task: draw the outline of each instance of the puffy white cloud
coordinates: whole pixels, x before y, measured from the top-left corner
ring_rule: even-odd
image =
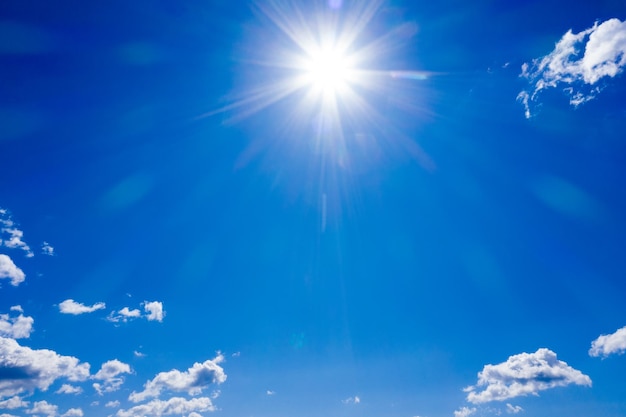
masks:
[[[135,309],[131,310],[127,307],[125,307],[120,310],[116,312],[114,310],[107,318],[107,320],[115,323],[120,322],[127,322],[128,320],[141,317],[141,313],[139,309]]]
[[[600,23],[596,22],[594,26],[575,34],[570,30],[556,43],[555,48],[551,53],[528,64],[523,64],[521,75],[529,80],[532,86],[532,92],[523,91],[517,98],[525,105],[527,119],[531,115],[531,104],[536,101],[539,93],[546,88],[553,88],[559,85],[567,86],[563,89],[570,96],[570,104],[577,106],[594,98],[602,88],[597,82],[606,77],[614,77],[622,72],[626,64],[626,23],[614,18]]]
[[[506,412],[510,414],[516,414],[523,411],[523,408],[520,406],[514,406],[508,403],[506,405]]]
[[[104,302],[98,302],[90,306],[87,306],[81,303],[77,302],[72,299],[67,299],[59,304],[59,309],[61,313],[67,314],[78,315],[87,313],[91,313],[98,310],[104,309],[106,306]]]
[[[16,317],[12,317],[8,314],[0,314],[0,337],[5,337],[17,339],[29,337],[33,329],[33,325],[34,321],[32,317],[28,317],[21,314]]]
[[[188,399],[180,397],[173,397],[165,401],[156,399],[144,404],[138,405],[126,410],[119,410],[116,414],[117,417],[143,417],[175,415],[182,415],[200,412],[212,411],[216,410],[210,398],[206,397],[199,397]]]
[[[557,359],[557,355],[549,349],[542,348],[533,353],[523,353],[510,356],[507,361],[496,365],[486,364],[482,371],[478,373],[478,381],[476,385],[465,388],[464,392],[468,392],[467,399],[470,403],[478,404],[493,401],[500,401],[530,394],[537,395],[539,391],[573,384],[585,386],[591,386],[591,379],[579,371],[569,366],[564,362]]]
[[[130,374],[131,370],[130,366],[116,359],[105,362],[102,366],[100,370],[92,377],[93,379],[102,380],[103,384],[97,383],[92,384],[95,390],[101,395],[106,392],[112,392],[118,390],[124,382],[124,378],[120,374]]]
[[[0,279],[11,279],[11,285],[16,286],[25,280],[25,274],[21,269],[17,267],[9,256],[4,254],[0,254]]]
[[[45,349],[35,350],[21,346],[13,339],[0,337],[0,398],[10,397],[25,392],[31,392],[36,389],[47,390],[52,383],[60,378],[65,378],[71,381],[85,381],[89,376],[89,364],[80,362],[77,358],[69,356],[62,356],[53,351]]]
[[[163,304],[158,301],[149,302],[144,300],[143,306],[146,313],[146,318],[150,321],[157,321],[162,322],[165,315],[163,308]]]
[[[475,413],[477,410],[475,407],[471,408],[466,407],[462,407],[461,409],[454,411],[454,417],[467,417]]]
[[[42,244],[41,249],[41,253],[49,256],[53,256],[54,254],[54,249],[48,242],[44,241]]]
[[[45,401],[39,401],[35,402],[32,408],[26,411],[26,413],[31,414],[41,414],[45,415],[49,417],[56,417],[58,410],[58,406],[51,404],[44,400]]]
[[[623,354],[626,350],[626,326],[619,329],[612,334],[599,336],[596,340],[593,341],[588,355],[595,357],[601,356],[606,357],[611,354],[617,353],[618,354]]]
[[[81,408],[70,408],[68,411],[61,415],[61,417],[83,417],[83,412]]]
[[[166,372],[162,372],[158,374],[151,380],[144,384],[144,391],[138,393],[133,391],[130,395],[128,399],[134,402],[141,402],[148,398],[158,397],[163,390],[178,392],[186,392],[191,395],[196,395],[211,384],[221,384],[228,378],[219,364],[225,359],[220,353],[216,358],[200,363],[196,363],[184,373],[176,369]]]
[[[79,394],[83,392],[83,390],[81,387],[75,386],[68,384],[64,384],[55,392],[58,394]]]
[[[28,245],[22,240],[24,232],[17,228],[15,224],[8,215],[6,210],[0,210],[0,245],[9,248],[16,248],[25,251],[27,257],[32,257],[34,254]]]
[[[20,305],[10,306],[10,311],[16,311],[22,313],[24,312],[23,308]]]
[[[19,417],[17,416],[12,414],[2,413],[1,415],[0,413],[0,417]]]
[[[24,400],[18,396],[14,396],[4,401],[0,401],[0,409],[14,409],[27,407],[29,404],[29,402]]]
[[[116,408],[120,406],[120,401],[116,400],[114,401],[108,401],[105,405],[105,407],[112,408]]]

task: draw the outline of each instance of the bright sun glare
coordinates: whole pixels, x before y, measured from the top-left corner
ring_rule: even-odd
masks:
[[[304,69],[309,83],[316,88],[320,88],[324,91],[333,93],[347,84],[350,80],[350,71],[351,69],[348,58],[338,48],[320,48],[320,49],[312,52],[305,64]]]

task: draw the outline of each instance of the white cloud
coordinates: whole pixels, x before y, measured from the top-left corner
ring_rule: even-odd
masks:
[[[42,244],[41,249],[41,253],[46,255],[53,256],[54,254],[54,249],[49,243],[44,241]]]
[[[134,402],[141,402],[148,398],[158,397],[163,390],[178,392],[186,392],[190,395],[198,395],[205,388],[214,383],[219,384],[223,383],[227,377],[222,368],[218,364],[225,360],[220,353],[217,357],[211,360],[207,360],[203,363],[196,363],[184,373],[176,369],[166,372],[162,372],[156,375],[152,380],[148,381],[144,384],[144,391],[138,393],[133,391],[130,395],[128,399]]]
[[[345,404],[358,404],[362,401],[361,400],[359,396],[353,396],[355,397],[350,397],[343,400],[341,401]]]
[[[117,417],[142,417],[155,416],[182,415],[200,412],[212,411],[216,410],[210,398],[206,397],[197,397],[188,400],[180,397],[174,397],[164,401],[156,399],[144,404],[138,405],[126,410],[119,410],[116,414]]]
[[[7,210],[0,210],[0,245],[9,248],[16,248],[25,251],[27,257],[32,257],[34,254],[28,245],[22,240],[24,232],[17,228],[15,224],[7,214]]]
[[[588,355],[595,357],[601,356],[606,357],[613,353],[622,354],[626,351],[626,326],[619,329],[611,335],[602,335],[593,341]]]
[[[1,415],[0,413],[0,417],[19,417],[17,416],[12,414],[2,413]]]
[[[27,407],[30,403],[27,401],[21,400],[23,399],[18,396],[14,396],[4,401],[0,401],[0,409],[14,409]]]
[[[462,407],[461,409],[454,411],[454,417],[467,417],[475,413],[477,410],[475,407],[471,408],[466,407]]]
[[[10,306],[10,311],[16,311],[22,313],[24,312],[23,308],[20,305]]]
[[[47,390],[52,383],[60,378],[65,378],[71,381],[85,381],[89,376],[89,363],[81,363],[77,358],[69,356],[62,356],[53,351],[45,349],[35,350],[21,346],[13,339],[0,337],[0,373],[4,376],[0,381],[0,398],[13,396],[25,392],[32,392],[36,389]]]
[[[8,314],[0,314],[0,337],[6,337],[15,339],[28,338],[33,330],[33,325],[34,321],[32,317],[28,317],[21,314],[17,317],[12,317]]]
[[[523,353],[511,356],[507,361],[496,365],[487,364],[478,375],[477,385],[468,387],[463,391],[468,392],[467,399],[470,403],[478,404],[493,401],[500,401],[530,394],[537,395],[539,391],[573,384],[585,386],[591,386],[591,379],[579,371],[569,366],[564,362],[557,359],[557,355],[549,349],[542,348],[533,353]]]
[[[128,307],[125,307],[120,310],[116,312],[114,310],[107,318],[107,320],[113,322],[127,322],[128,320],[137,318],[141,317],[141,312],[137,309],[130,310]]]
[[[508,403],[506,405],[506,412],[510,414],[516,414],[523,411],[523,408],[520,406],[514,406]]]
[[[83,388],[75,386],[68,384],[64,384],[55,392],[58,394],[79,394],[83,392]]]
[[[532,86],[532,92],[522,91],[517,98],[524,104],[527,118],[531,116],[531,106],[533,102],[537,101],[538,95],[542,90],[562,85],[570,98],[570,104],[577,106],[594,98],[601,90],[602,86],[597,83],[605,77],[614,77],[622,72],[626,64],[626,23],[614,18],[600,23],[596,22],[594,26],[575,34],[570,30],[560,39],[551,53],[541,58],[533,60],[532,64],[523,64],[521,76],[529,80]]]
[[[91,378],[103,381],[103,383],[94,383],[93,386],[96,391],[101,395],[106,392],[113,392],[118,390],[124,382],[124,377],[120,374],[129,374],[132,372],[130,366],[116,359],[105,362],[102,366],[100,370]]]
[[[145,354],[139,351],[135,350],[133,353],[135,357],[140,358],[142,358],[146,356]]]
[[[147,313],[146,318],[150,321],[157,321],[162,322],[164,315],[165,317],[165,313],[163,310],[163,304],[158,301],[149,302],[145,300],[142,304],[146,313]]]
[[[98,310],[104,309],[106,306],[104,302],[98,302],[90,306],[87,306],[81,303],[77,302],[72,299],[67,299],[59,304],[59,309],[61,313],[67,314],[78,315],[87,313],[91,313]]]
[[[120,406],[120,401],[116,400],[114,401],[110,401],[105,404],[105,407],[112,408],[116,408]]]
[[[26,411],[26,413],[31,414],[43,414],[49,417],[55,417],[57,414],[59,408],[55,405],[51,404],[44,400],[45,401],[38,401],[34,403],[33,408]]]
[[[61,415],[61,417],[83,417],[83,412],[81,408],[70,408],[67,412]]]
[[[15,265],[9,256],[0,253],[0,279],[11,279],[11,285],[16,286],[25,280],[25,275],[23,271]]]
[[[275,391],[269,390],[267,390],[266,393],[266,395],[271,396],[275,395]]]

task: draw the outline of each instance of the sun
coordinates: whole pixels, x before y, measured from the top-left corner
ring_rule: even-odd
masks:
[[[344,88],[350,83],[352,74],[352,67],[349,58],[346,53],[338,48],[332,47],[324,47],[312,48],[304,62],[303,69],[305,76],[305,80],[313,87],[321,90],[327,93],[335,93]]]

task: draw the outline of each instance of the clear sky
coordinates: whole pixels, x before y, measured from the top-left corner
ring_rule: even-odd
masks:
[[[626,417],[626,192],[626,4],[623,0],[575,1],[538,0],[520,1],[297,0],[79,1],[8,0],[0,8],[0,417],[162,416],[207,417],[453,417],[513,415],[540,417]]]

